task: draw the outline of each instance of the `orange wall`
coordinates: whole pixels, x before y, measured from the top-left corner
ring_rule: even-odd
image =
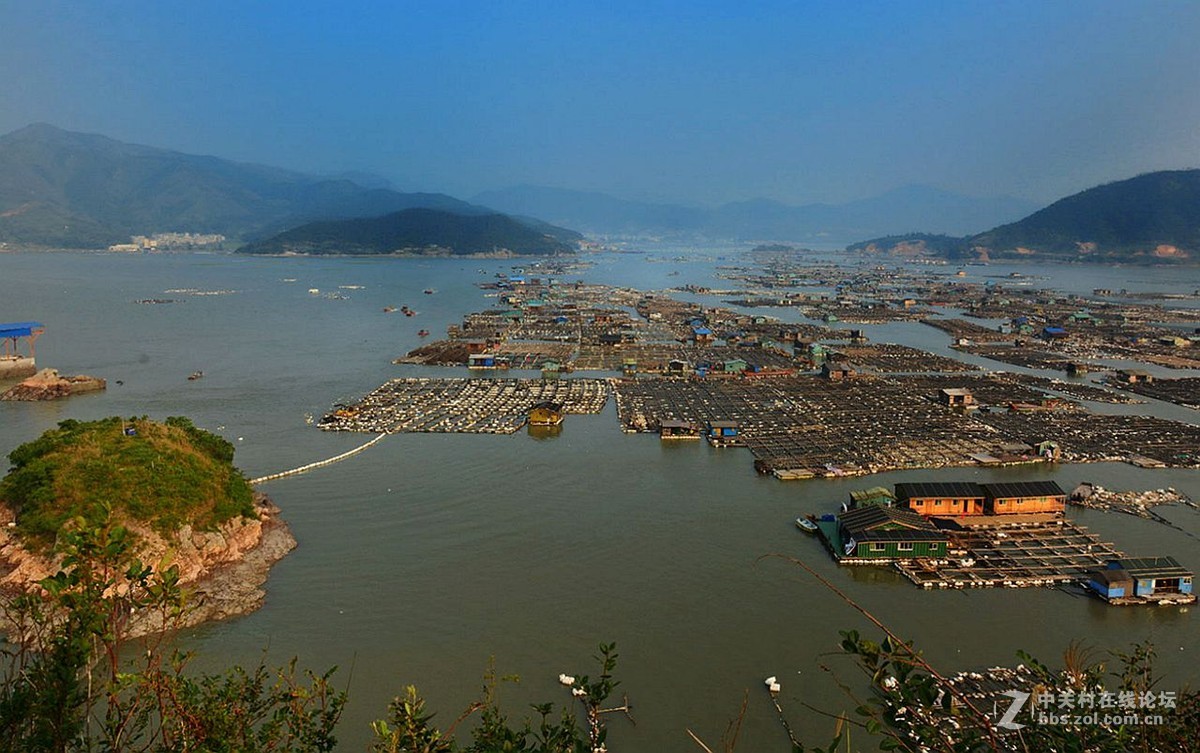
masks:
[[[983,498],[910,498],[907,502],[910,509],[923,515],[930,516],[969,515],[976,515],[983,514]]]
[[[1062,512],[1065,508],[1065,497],[1027,497],[1025,498],[997,498],[989,504],[992,514],[1040,513],[1049,512]]]

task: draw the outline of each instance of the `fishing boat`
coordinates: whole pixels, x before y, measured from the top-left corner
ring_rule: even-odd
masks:
[[[808,533],[816,533],[818,530],[816,523],[809,519],[804,517],[798,517],[795,522],[797,527]]]
[[[203,371],[196,371],[192,373],[186,378],[190,381],[195,381],[203,377]]]
[[[425,329],[423,329],[418,331],[418,336],[423,338],[429,336],[430,332]]]

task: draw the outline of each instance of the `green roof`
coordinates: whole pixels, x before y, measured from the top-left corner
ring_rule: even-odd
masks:
[[[894,501],[896,496],[888,489],[882,486],[878,486],[867,489],[850,491],[850,498],[854,503],[859,504],[866,502],[882,500]]]

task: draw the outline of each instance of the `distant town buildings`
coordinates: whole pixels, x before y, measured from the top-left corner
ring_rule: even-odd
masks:
[[[187,250],[220,248],[227,238],[220,234],[206,234],[170,232],[156,234],[148,236],[143,235],[131,236],[131,243],[109,245],[108,250],[114,252],[141,252],[175,250]]]

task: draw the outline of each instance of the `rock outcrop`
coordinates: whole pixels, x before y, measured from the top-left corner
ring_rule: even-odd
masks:
[[[0,400],[21,401],[41,401],[57,399],[83,393],[105,390],[107,385],[104,379],[88,376],[62,376],[54,369],[43,369],[0,395]]]
[[[255,517],[233,519],[210,531],[199,531],[186,524],[172,537],[166,538],[145,527],[134,524],[127,527],[137,536],[137,557],[157,570],[176,565],[187,599],[187,607],[180,622],[172,627],[185,627],[248,613],[260,607],[265,597],[264,584],[271,566],[297,545],[285,522],[279,516],[279,510],[264,494],[255,493]],[[0,600],[37,588],[40,581],[58,571],[60,559],[29,551],[15,534],[12,511],[0,504]],[[130,621],[131,635],[145,635],[161,631],[164,626],[160,615],[145,615]],[[0,621],[0,628],[7,632],[11,626]]]

